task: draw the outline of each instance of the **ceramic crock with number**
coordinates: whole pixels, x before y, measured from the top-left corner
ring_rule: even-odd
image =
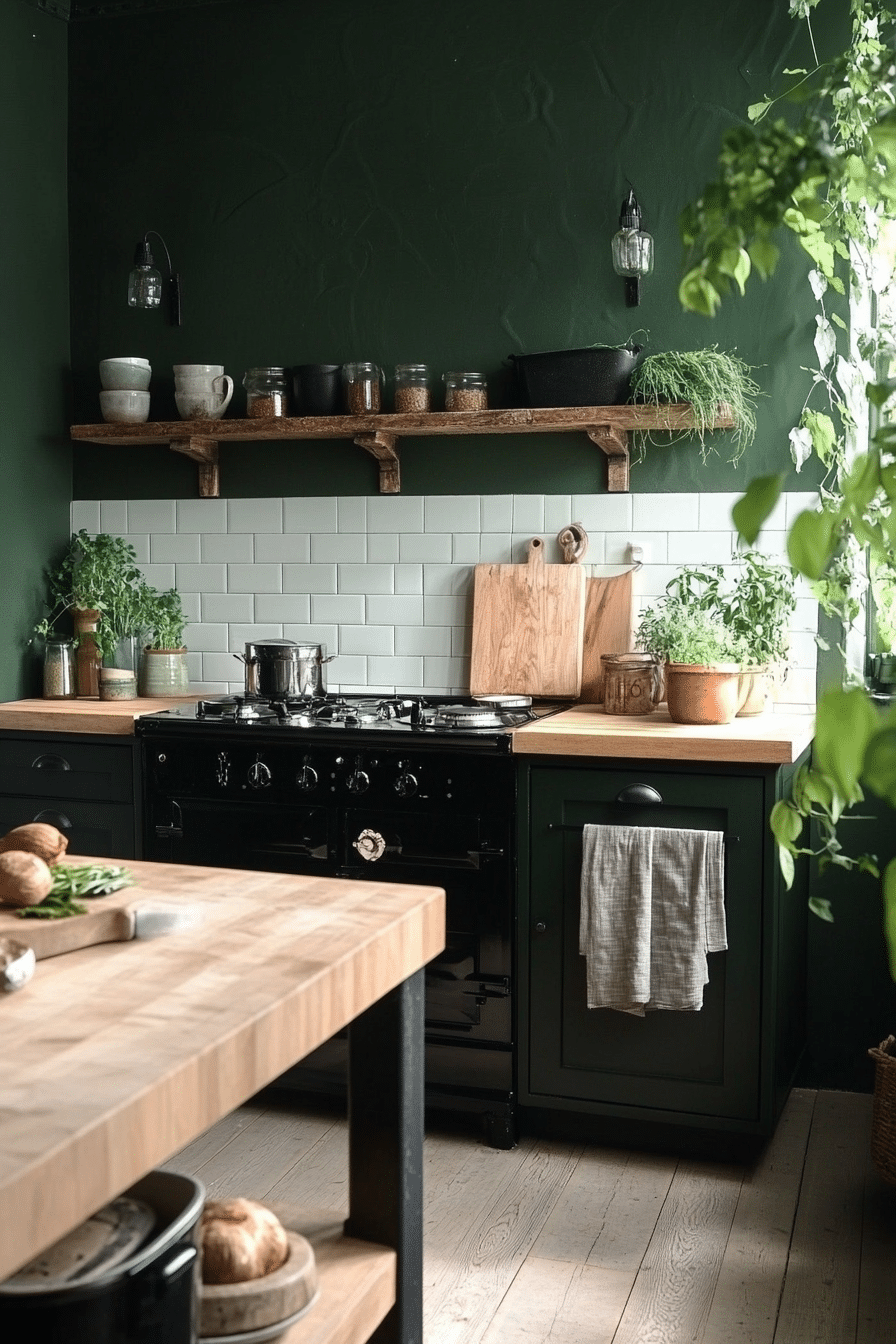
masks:
[[[601,656],[603,679],[604,711],[609,714],[636,715],[651,713],[663,698],[663,674],[658,659],[650,653],[626,652],[615,654],[605,654]]]

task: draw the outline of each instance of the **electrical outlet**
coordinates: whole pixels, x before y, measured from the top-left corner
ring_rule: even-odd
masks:
[[[628,556],[631,563],[649,563],[650,559],[650,548],[649,544],[636,540],[631,540],[628,545]]]

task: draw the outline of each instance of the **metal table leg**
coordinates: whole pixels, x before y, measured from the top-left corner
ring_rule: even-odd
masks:
[[[349,1216],[345,1228],[348,1235],[394,1247],[398,1255],[396,1304],[370,1339],[376,1344],[422,1344],[422,1177],[424,1118],[424,970],[420,970],[358,1017],[349,1027]]]

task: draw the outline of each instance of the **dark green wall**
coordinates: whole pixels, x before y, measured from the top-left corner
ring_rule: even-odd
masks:
[[[712,322],[681,312],[676,297],[680,260],[676,216],[712,172],[721,136],[773,83],[773,71],[799,59],[800,30],[779,0],[720,5],[714,0],[645,0],[636,16],[626,4],[580,0],[451,0],[438,4],[341,0],[323,6],[273,0],[75,22],[71,26],[71,172],[73,360],[77,420],[98,421],[96,361],[113,353],[148,355],[155,369],[152,419],[174,417],[170,365],[183,361],[222,362],[238,382],[247,366],[274,363],[425,360],[435,369],[480,367],[490,375],[494,405],[502,401],[508,354],[622,341],[643,327],[650,351],[718,344],[756,365],[764,392],[756,445],[738,469],[729,466],[730,435],[715,436],[721,456],[704,468],[693,444],[655,450],[633,473],[634,490],[738,490],[751,475],[788,467],[788,433],[806,395],[799,366],[812,362],[814,320],[805,259],[790,247],[774,286],[759,287]],[[603,461],[584,435],[409,441],[402,445],[404,492],[587,491],[603,489]],[[339,443],[222,449],[222,492],[228,495],[366,493],[376,490],[375,464],[355,446]],[[75,456],[75,498],[196,494],[195,469],[167,451],[78,447]],[[166,327],[162,314],[128,310],[124,295],[135,243],[149,227],[163,233],[183,280],[183,330]],[[626,309],[609,252],[628,178],[636,187],[658,255],[639,309]],[[244,395],[238,387],[231,414],[243,415]],[[813,483],[793,475],[790,489]]]
[[[67,25],[17,0],[5,0],[0,9],[0,178],[4,185],[4,204],[0,214],[0,293],[3,297],[0,327],[0,606],[4,636],[0,644],[0,700],[19,698],[36,690],[34,659],[22,653],[36,620],[43,614],[44,572],[51,554],[68,539],[71,488],[71,448],[66,430],[69,414],[69,319],[66,175],[67,100]]]

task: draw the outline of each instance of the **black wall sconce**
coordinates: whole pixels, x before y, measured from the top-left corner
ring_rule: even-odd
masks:
[[[169,252],[163,238],[155,231],[149,230],[135,248],[134,265],[130,273],[128,287],[128,306],[143,308],[155,308],[160,306],[163,287],[162,276],[156,268],[148,240],[150,233],[158,239],[165,253],[168,275],[164,282],[167,298],[168,320],[171,325],[182,326],[180,281],[178,274],[173,271]]]
[[[615,272],[625,278],[625,300],[628,307],[638,306],[640,302],[640,277],[651,273],[653,268],[653,238],[641,229],[641,211],[632,188],[622,205],[619,220],[620,228],[612,240],[612,258]]]

